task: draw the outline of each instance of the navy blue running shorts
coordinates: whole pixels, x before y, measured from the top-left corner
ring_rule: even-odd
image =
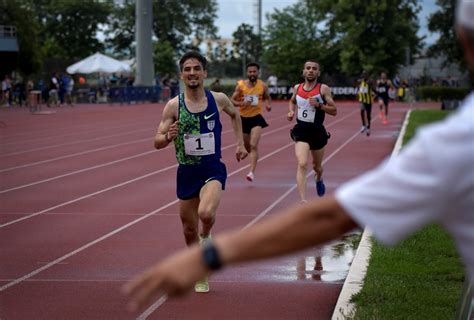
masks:
[[[227,177],[227,172],[224,163],[217,161],[195,165],[185,165],[179,164],[177,172],[177,197],[182,200],[188,200],[199,196],[201,188],[208,182],[214,180],[218,180],[222,186],[222,190],[225,190],[225,185]]]

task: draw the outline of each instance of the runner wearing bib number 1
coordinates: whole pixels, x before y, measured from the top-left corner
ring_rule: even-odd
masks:
[[[294,86],[293,94],[289,102],[288,120],[292,121],[296,114],[296,124],[291,131],[290,135],[295,144],[295,151],[297,162],[297,171],[296,178],[298,191],[302,202],[306,202],[306,182],[307,160],[311,153],[317,193],[321,197],[325,194],[325,185],[322,178],[323,170],[322,163],[325,147],[330,136],[323,125],[326,113],[335,116],[337,112],[336,106],[332,98],[330,88],[325,84],[318,83],[318,78],[320,74],[320,64],[312,59],[305,62],[303,71],[304,83],[298,84]]]
[[[154,142],[155,148],[160,149],[167,147],[170,142],[174,142],[178,164],[177,177],[177,196],[179,200],[179,210],[186,244],[190,246],[196,243],[204,243],[210,236],[211,229],[215,221],[216,212],[227,177],[225,165],[221,161],[221,135],[222,127],[220,119],[221,112],[225,113],[230,117],[237,142],[236,157],[238,162],[247,156],[242,135],[241,121],[239,114],[228,97],[224,93],[212,92],[204,89],[203,83],[207,73],[206,69],[207,61],[203,56],[196,52],[191,51],[185,54],[180,60],[181,79],[185,86],[185,91],[168,102],[164,108],[162,118]],[[209,284],[206,277],[195,284],[195,292],[209,292]]]

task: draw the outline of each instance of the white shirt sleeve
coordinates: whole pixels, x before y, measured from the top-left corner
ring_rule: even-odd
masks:
[[[336,191],[336,197],[345,210],[361,225],[369,227],[377,239],[386,244],[394,244],[430,222],[439,222],[459,241],[466,243],[471,247],[474,236],[474,177],[474,94],[467,101],[467,106],[445,121],[423,128],[410,144],[404,148],[400,154],[387,161],[374,170],[344,185]]]

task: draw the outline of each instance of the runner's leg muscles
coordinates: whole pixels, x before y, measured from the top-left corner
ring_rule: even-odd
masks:
[[[316,150],[311,150],[311,152],[313,160],[313,169],[315,173],[317,180],[321,180],[323,172],[323,168],[322,163],[324,155],[325,148],[323,147],[322,149]]]
[[[297,171],[296,178],[298,191],[300,195],[301,200],[306,200],[306,177],[307,165],[309,150],[309,144],[304,142],[299,141],[295,143],[295,152],[297,163]]]
[[[213,226],[215,221],[216,212],[221,198],[222,190],[222,186],[219,180],[211,180],[204,185],[201,189],[200,194],[200,198],[198,210],[198,215],[201,222],[202,226],[200,233],[201,237],[208,237]]]
[[[198,197],[187,200],[179,200],[179,208],[183,231],[186,243],[189,246],[199,241],[198,233],[199,221],[198,214],[199,198]]]
[[[258,157],[258,145],[260,140],[262,129],[260,126],[257,126],[252,128],[250,136],[250,156],[250,171],[254,173],[257,165]]]

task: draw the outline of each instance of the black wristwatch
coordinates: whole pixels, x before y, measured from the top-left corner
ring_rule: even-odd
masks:
[[[211,270],[217,270],[221,268],[222,267],[222,263],[220,259],[219,253],[212,240],[209,239],[204,242],[202,252],[205,265]]]

